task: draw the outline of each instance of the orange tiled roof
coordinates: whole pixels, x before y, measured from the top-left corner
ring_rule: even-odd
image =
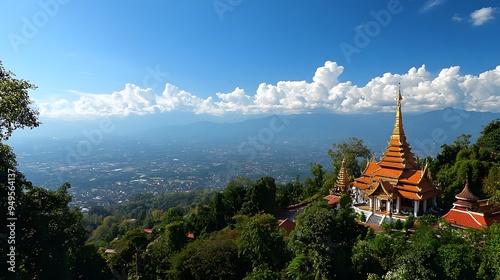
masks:
[[[391,167],[400,169],[404,168],[404,166],[403,164],[399,162],[390,161],[384,160],[386,161],[382,161],[378,164],[382,167]]]
[[[399,139],[391,138],[389,142],[389,145],[394,148],[397,147],[401,146],[403,144]]]
[[[381,177],[386,177],[399,178],[400,174],[401,176],[402,171],[400,170],[394,169],[385,168],[381,169],[375,174]]]
[[[421,200],[422,196],[415,192],[406,191],[400,190],[398,190],[399,194],[405,198],[407,198],[413,200]]]
[[[404,159],[401,152],[385,152],[383,156],[381,158],[380,163],[387,162],[391,162],[396,163],[403,164],[404,160]]]
[[[374,173],[377,169],[380,169],[380,165],[379,167],[378,164],[373,162],[369,162],[364,172],[362,173],[366,174],[370,174]]]
[[[368,183],[370,183],[374,180],[373,179],[367,176],[364,176],[357,179],[358,182]]]
[[[328,202],[329,205],[334,205],[338,203],[340,199],[340,197],[336,196],[332,197]]]
[[[418,185],[402,184],[400,181],[396,188],[399,189],[412,192],[420,192],[421,190]]]
[[[323,198],[326,200],[330,200],[335,197],[337,196],[335,195],[327,195]]]
[[[369,188],[369,185],[367,184],[355,182],[354,181],[353,186],[361,190],[363,190]]]
[[[477,229],[482,230],[485,225],[487,224],[483,224],[474,217],[471,213],[467,211],[463,211],[455,209],[451,209],[448,213],[443,216],[443,218],[451,224],[455,226],[456,226],[464,228],[473,228]]]
[[[398,148],[397,151],[395,149],[394,151],[390,150],[386,151],[384,155],[386,157],[397,158],[401,157],[402,154],[400,150]]]
[[[416,183],[420,182],[421,179],[423,174],[421,170],[408,170],[408,169],[404,171],[400,178],[401,181]]]

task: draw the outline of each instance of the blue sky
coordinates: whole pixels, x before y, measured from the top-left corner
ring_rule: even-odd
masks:
[[[21,1],[5,0],[0,3],[0,57],[5,67],[21,78],[30,80],[39,87],[30,94],[43,118],[63,119],[179,112],[218,116],[328,112],[337,113],[362,113],[394,110],[394,97],[400,80],[407,110],[418,112],[453,106],[470,110],[500,112],[500,1],[467,1],[435,0],[345,1],[195,0],[161,1],[93,0],[83,1],[59,0]]]

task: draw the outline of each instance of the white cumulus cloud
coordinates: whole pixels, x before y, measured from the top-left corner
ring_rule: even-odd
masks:
[[[385,73],[372,79],[365,85],[355,85],[351,81],[338,82],[345,68],[335,62],[328,61],[317,69],[311,81],[280,81],[275,84],[261,83],[254,94],[247,94],[244,89],[238,87],[227,93],[219,92],[204,99],[168,83],[161,94],[154,93],[152,89],[144,88],[131,84],[126,84],[123,90],[107,94],[93,94],[73,92],[79,96],[75,101],[61,99],[54,102],[37,104],[41,117],[64,118],[73,118],[136,115],[175,111],[191,112],[197,114],[223,115],[228,113],[249,114],[284,114],[321,112],[344,113],[368,113],[394,110],[396,93],[400,82],[405,111],[419,112],[449,107],[455,107],[468,110],[500,112],[500,66],[477,75],[461,74],[459,66],[444,68],[436,75],[431,74],[424,65],[417,68],[413,67],[403,74]]]
[[[470,18],[469,21],[475,26],[479,26],[489,21],[494,19],[494,13],[498,12],[498,8],[488,7],[483,7],[483,8],[476,10],[470,14]]]

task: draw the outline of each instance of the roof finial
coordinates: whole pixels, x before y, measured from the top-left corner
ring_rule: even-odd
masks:
[[[401,104],[402,97],[401,94],[401,81],[399,81],[398,84],[398,95],[396,99],[397,100],[397,104],[400,108]]]
[[[402,97],[400,88],[401,88],[400,82],[398,82],[398,92],[396,100],[397,102],[397,108],[395,126],[393,132],[393,137],[397,139],[401,139],[404,134],[402,121],[401,104]]]

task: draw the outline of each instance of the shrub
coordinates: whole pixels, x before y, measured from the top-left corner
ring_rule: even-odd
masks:
[[[392,228],[396,229],[397,230],[402,230],[404,226],[403,222],[401,221],[403,220],[397,219],[392,223]]]
[[[406,230],[410,229],[414,227],[415,219],[416,218],[412,215],[409,215],[404,224],[403,228]]]
[[[366,222],[366,217],[364,213],[365,212],[361,212],[360,217],[359,215],[359,220],[362,222]]]

